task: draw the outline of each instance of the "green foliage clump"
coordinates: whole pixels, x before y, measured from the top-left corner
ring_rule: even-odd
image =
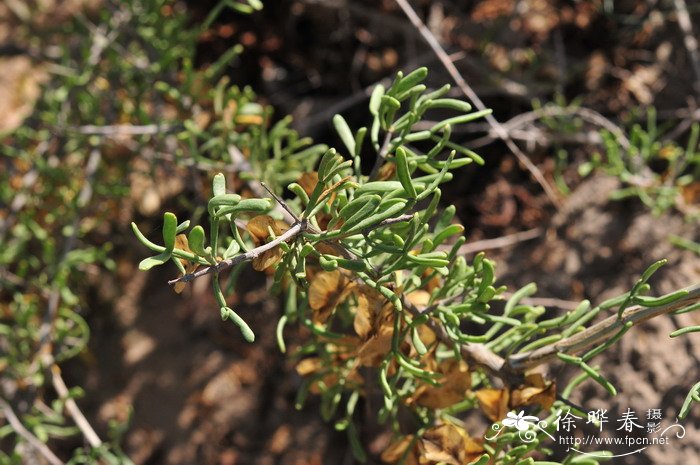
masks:
[[[449,86],[430,92],[423,83],[428,71],[424,67],[405,75],[399,73],[390,88],[376,87],[370,100],[371,127],[353,130],[339,114],[332,121],[344,146],[342,150],[329,149],[304,153],[316,170],[302,173],[285,187],[280,181],[262,185],[271,196],[252,197],[227,191],[225,174],[216,174],[208,206],[208,240],[203,226],[189,227],[189,221],[180,223],[172,213],[164,213],[163,246],[150,242],[133,223],[135,235],[157,255],[142,260],[142,270],[173,260],[181,274],[169,283],[178,286],[209,274],[222,318],[237,324],[246,340],[254,341],[254,330],[226,301],[236,290],[236,281],[249,261],[255,270],[272,273],[274,289],[283,293],[285,305],[277,327],[278,346],[285,352],[284,330],[292,323],[304,328],[309,337],[296,349],[297,371],[306,379],[296,403],[301,406],[310,392],[321,396],[321,415],[347,434],[357,460],[365,460],[354,419],[360,398],[372,403],[371,391],[381,394],[376,420],[392,429],[396,438],[381,457],[389,463],[429,459],[426,442],[447,444],[459,437],[451,459],[461,463],[533,463],[532,451],[548,452],[541,443],[552,430],[556,412],[569,407],[566,398],[585,379],[593,379],[614,395],[616,389],[590,361],[617,341],[631,326],[655,314],[696,309],[699,290],[684,290],[662,297],[649,297],[648,279],[664,262],[653,264],[629,293],[593,307],[585,300],[572,312],[546,319],[544,307],[522,303],[537,290],[534,283],[514,293],[500,313],[492,307],[505,289],[496,285],[494,264],[481,252],[470,263],[460,254],[463,226],[454,223],[455,206],[440,207],[441,185],[451,179],[454,169],[484,161],[475,153],[451,141],[452,127],[480,118],[487,112],[472,112],[468,103],[445,97]],[[502,421],[508,410],[527,406],[545,417],[547,427],[533,433],[533,441],[521,445],[513,432],[491,439],[471,438],[463,419],[483,411],[492,422]],[[559,394],[553,381],[525,372],[542,363],[556,359],[580,368],[581,374]],[[443,117],[429,129],[414,130],[415,125],[432,112]],[[617,314],[590,328],[591,319],[610,309]],[[376,160],[370,170],[361,166],[367,150]],[[270,162],[299,156],[291,153],[270,154]],[[609,454],[600,452],[591,463],[607,458]],[[407,432],[404,417],[411,417],[411,430]],[[248,184],[258,186],[254,177]]]

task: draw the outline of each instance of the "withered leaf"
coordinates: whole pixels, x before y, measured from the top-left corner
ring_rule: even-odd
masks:
[[[335,270],[329,272],[323,271],[316,273],[313,278],[309,287],[308,297],[310,308],[314,311],[313,320],[317,323],[325,323],[328,319],[336,307],[345,299],[355,285],[339,270]]]
[[[448,407],[457,403],[465,399],[467,391],[471,386],[471,375],[466,362],[451,359],[441,362],[438,369],[439,372],[443,373],[443,377],[439,379],[440,386],[423,386],[415,400],[416,404],[435,409],[440,409]]]
[[[188,242],[187,236],[183,234],[178,234],[175,239],[175,248],[177,248],[191,253]],[[180,258],[180,263],[181,262],[185,269],[186,274],[193,273],[199,266],[198,264],[182,258]],[[176,293],[181,293],[186,287],[187,283],[183,282],[176,282],[173,288]],[[183,276],[182,274],[179,276]]]
[[[480,389],[475,393],[482,409],[489,419],[493,421],[499,421],[505,417],[508,411],[508,407],[510,395],[508,389]]]

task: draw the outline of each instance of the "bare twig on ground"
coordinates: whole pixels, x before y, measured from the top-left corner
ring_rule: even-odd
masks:
[[[60,368],[54,363],[51,367],[52,381],[54,388],[59,396],[65,400],[65,407],[88,442],[94,448],[100,447],[103,443],[82,412],[73,398],[69,397],[69,391],[62,377]]]
[[[449,58],[443,47],[418,16],[407,0],[395,0],[412,23],[419,31],[439,58],[445,68],[463,92],[481,112],[487,108],[466,82]],[[541,172],[520,149],[509,136],[507,130],[491,115],[486,115],[485,119],[493,128],[496,134],[507,146],[541,186],[549,199],[556,207],[560,207],[561,203],[555,191],[547,181]]]
[[[4,399],[0,397],[0,409],[14,431],[19,435],[52,465],[63,465],[64,462],[59,459],[50,449],[28,430],[24,426],[19,419],[8,402]]]
[[[168,133],[172,132],[181,128],[181,126],[175,125],[150,124],[145,125],[115,124],[117,125],[86,125],[69,128],[71,130],[83,135],[116,136],[154,135]]]
[[[615,136],[622,147],[626,150],[630,148],[630,143],[621,128],[605,117],[601,114],[591,109],[579,107],[565,107],[551,106],[520,114],[501,124],[505,129],[509,131],[515,130],[545,117],[552,117],[575,116],[580,118],[589,123],[607,130]],[[490,143],[498,137],[494,130],[488,135],[472,141],[468,144],[470,148],[476,148],[481,147]]]
[[[460,247],[459,252],[460,255],[465,255],[479,252],[485,250],[502,248],[522,242],[534,239],[541,236],[543,232],[539,227],[532,229],[492,239],[487,239],[465,244]],[[449,250],[452,248],[448,245],[443,245],[439,247],[442,250]]]
[[[700,95],[700,55],[698,52],[698,41],[693,32],[692,24],[685,0],[674,0],[674,6],[676,10],[679,24],[684,36],[684,42],[695,76],[694,86],[696,94]]]

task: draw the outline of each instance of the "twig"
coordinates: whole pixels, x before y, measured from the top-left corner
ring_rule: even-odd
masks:
[[[481,112],[487,108],[476,94],[466,82],[450,59],[446,52],[432,33],[430,32],[411,6],[407,0],[396,0],[397,3],[411,22],[419,31],[423,37],[436,54],[448,72],[463,92],[474,104]],[[518,147],[509,136],[507,131],[503,127],[491,114],[485,116],[486,120],[493,128],[497,135],[507,146],[532,175],[541,186],[549,199],[558,208],[562,205],[554,190],[549,184],[541,172]]]
[[[52,465],[62,465],[64,464],[50,449],[28,430],[23,425],[9,404],[5,399],[0,398],[0,409],[2,409],[3,414],[14,431],[30,444],[35,449]]]
[[[459,344],[450,337],[442,324],[433,318],[428,318],[426,322],[428,326],[436,335],[438,339],[449,346],[453,347],[457,345],[462,356],[465,360],[476,365],[483,368],[492,375],[502,379],[507,384],[511,384],[515,377],[509,372],[503,371],[505,360],[483,344],[477,343],[465,343]],[[424,312],[405,299],[401,299],[404,306],[415,317],[421,316]]]
[[[78,427],[90,445],[94,448],[100,447],[102,442],[97,434],[81,411],[73,398],[69,397],[69,391],[62,377],[60,368],[54,363],[51,367],[52,381],[54,388],[59,396],[65,400],[65,406]]]
[[[700,95],[700,57],[698,53],[698,41],[693,33],[692,24],[685,0],[674,0],[674,6],[676,10],[679,24],[684,36],[684,44],[688,53],[695,76],[695,80],[694,85],[696,93]]]
[[[622,147],[626,150],[630,148],[630,143],[621,128],[605,117],[601,114],[591,109],[578,107],[556,107],[551,106],[539,109],[517,115],[501,125],[509,131],[522,127],[529,123],[533,122],[546,117],[577,116],[585,121],[608,130],[615,136]],[[469,143],[469,148],[478,148],[491,142],[498,137],[495,132],[478,139],[474,140]]]
[[[531,305],[549,307],[554,307],[566,310],[572,310],[578,307],[581,302],[555,298],[543,297],[522,297],[519,301],[524,304]],[[511,292],[504,292],[499,295],[506,298],[512,297],[513,293]]]
[[[70,127],[69,130],[85,135],[116,136],[153,135],[174,132],[182,127],[178,125],[156,124],[141,125],[118,124],[114,125],[87,125]]]
[[[543,232],[541,228],[536,228],[496,238],[477,241],[462,245],[459,250],[459,255],[465,255],[479,252],[485,250],[503,248],[517,243],[534,239],[541,236]],[[438,249],[445,250],[449,250],[452,248],[448,245],[441,245]]]
[[[385,138],[375,160],[375,163],[373,167],[369,176],[370,181],[375,179],[378,174],[381,167],[385,161],[390,147],[390,143],[393,136],[393,130],[389,129],[386,134]]]
[[[219,272],[234,266],[240,263],[252,260],[258,257],[265,252],[272,249],[281,243],[294,238],[303,232],[308,229],[308,222],[304,220],[295,224],[288,230],[268,243],[264,244],[245,253],[229,259],[220,261],[216,265],[212,265],[192,273],[185,274],[184,276],[168,281],[168,284],[173,285],[179,282],[188,282],[208,274],[215,272]]]
[[[299,222],[301,220],[297,216],[289,207],[286,202],[282,199],[270,189],[268,187],[265,183],[261,182],[260,183],[262,186],[276,201],[286,212],[294,218],[295,222]]]
[[[557,354],[561,353],[571,355],[575,355],[593,347],[611,338],[629,324],[636,325],[660,315],[670,313],[700,301],[700,284],[689,288],[686,296],[672,303],[656,307],[635,307],[625,310],[621,318],[616,315],[611,316],[588,328],[570,337],[529,352],[513,355],[507,358],[504,370],[515,373],[521,373],[527,370],[557,358]]]
[[[253,170],[250,163],[238,148],[233,145],[229,145],[228,150],[234,169],[238,172],[252,172]],[[266,196],[267,190],[259,181],[247,180],[245,181],[256,196],[261,198]],[[296,216],[286,209],[279,203],[276,203],[275,209],[282,214],[284,220],[289,224],[294,224],[296,221]]]
[[[240,263],[252,260],[283,242],[293,239],[304,232],[308,231],[314,234],[322,234],[309,223],[307,219],[302,219],[292,225],[290,229],[274,239],[270,242],[257,247],[245,253],[229,259],[220,261],[216,264],[168,281],[168,284],[173,285],[179,282],[188,282],[208,274],[215,272],[219,272],[232,267]],[[335,241],[342,238],[335,236],[328,244],[332,246],[345,258],[357,259],[358,257],[344,247]],[[414,215],[406,214],[398,217],[386,219],[374,226],[373,229],[390,225],[410,220]]]

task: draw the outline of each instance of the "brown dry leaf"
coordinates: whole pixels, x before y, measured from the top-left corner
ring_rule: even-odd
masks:
[[[436,464],[441,462],[456,465],[460,465],[468,463],[480,456],[485,451],[480,443],[470,437],[464,429],[453,424],[448,423],[428,429],[420,441],[421,456],[419,460],[421,464]]]
[[[262,115],[240,115],[235,118],[236,123],[246,125],[262,125],[264,121]]]
[[[475,393],[482,409],[489,419],[495,422],[505,418],[508,408],[510,395],[508,389],[480,389]]]
[[[325,323],[328,319],[334,310],[348,295],[354,287],[354,283],[347,278],[340,270],[335,270],[329,272],[323,271],[316,273],[313,278],[309,287],[308,295],[309,305],[314,312],[313,319],[314,323]]]
[[[372,329],[373,317],[373,313],[370,307],[369,299],[364,293],[357,296],[358,302],[356,308],[356,312],[353,324],[354,329],[357,335],[364,339],[368,336]]]
[[[299,178],[297,182],[309,196],[312,194],[319,182],[318,172],[312,171],[303,173]],[[330,215],[320,212],[316,214],[316,219],[322,229],[326,229],[331,219]],[[336,193],[332,192],[327,202],[330,206],[336,198]],[[336,184],[328,189],[321,195],[320,200],[322,200],[329,193],[327,192],[339,184]],[[335,224],[334,228],[341,227],[342,222]],[[340,182],[344,182],[347,178],[346,179]]]
[[[358,361],[362,366],[378,366],[391,348],[393,334],[394,316],[393,306],[382,296],[377,291],[363,286],[357,296],[357,305],[355,318],[353,323],[355,331],[364,342],[357,351]]]
[[[652,103],[655,95],[660,90],[665,86],[666,82],[662,77],[663,73],[661,66],[655,64],[647,66],[638,65],[634,67],[631,73],[624,80],[623,87],[634,95],[635,98],[641,103],[647,105]]]
[[[307,195],[311,195],[319,181],[319,177],[317,172],[313,171],[311,172],[306,172],[301,175],[297,182],[302,188],[306,193]]]
[[[191,252],[188,243],[187,236],[183,234],[178,234],[175,239],[175,248]],[[185,259],[180,258],[180,261],[185,268],[186,274],[193,273],[199,266],[198,264]],[[183,282],[177,282],[174,286],[174,291],[179,294],[187,287],[187,283]],[[184,276],[181,273],[180,276]]]
[[[396,164],[392,163],[384,163],[379,170],[377,178],[380,181],[384,181],[389,180],[393,178],[396,171]]]
[[[417,465],[418,463],[414,439],[414,435],[407,435],[391,442],[381,455],[381,460],[386,463],[398,463],[402,458],[406,457],[403,463],[407,465]],[[410,452],[406,452],[409,447],[413,448]]]
[[[0,68],[4,71],[0,75],[0,132],[17,128],[30,113],[41,93],[41,84],[48,80],[49,75],[43,66],[36,65],[27,56],[0,57]]]
[[[259,256],[252,260],[252,266],[254,270],[259,271],[264,271],[268,269],[276,264],[281,260],[283,253],[279,246],[273,248],[264,252]]]
[[[429,292],[424,290],[420,289],[415,291],[411,292],[406,295],[407,300],[415,306],[420,309],[428,306],[429,301],[431,296]]]
[[[357,296],[357,302],[356,313],[353,325],[356,333],[362,338],[366,339],[374,329],[379,329],[378,320],[384,313],[384,307],[387,302],[379,293],[372,289],[363,287]]]
[[[465,361],[447,360],[440,363],[438,372],[443,373],[443,377],[439,381],[441,386],[431,386],[427,385],[421,386],[417,392],[415,403],[422,406],[435,409],[440,409],[448,407],[457,403],[465,399],[467,390],[471,387],[471,374]]]
[[[388,321],[358,349],[358,362],[363,366],[379,366],[386,355],[391,350],[393,333],[393,323]]]
[[[267,238],[270,237],[270,229],[277,237],[289,228],[286,223],[275,219],[267,215],[259,215],[254,217],[246,224],[246,228],[250,234],[256,247],[266,242]],[[252,264],[253,268],[257,271],[262,271],[267,270],[279,262],[282,256],[282,251],[278,246],[264,252],[260,256],[253,259]]]
[[[683,187],[682,188],[682,195],[684,202],[688,205],[696,205],[700,203],[700,182],[697,181]]]
[[[511,15],[515,7],[515,0],[490,0],[488,1],[483,1],[476,4],[471,14],[471,19],[477,23],[480,24],[487,21],[492,21],[501,17]]]
[[[513,408],[521,406],[537,404],[547,411],[552,405],[556,397],[556,387],[554,383],[550,381],[545,381],[543,377],[540,373],[530,373],[525,378],[525,384],[511,392],[511,397],[510,404]]]
[[[270,236],[269,229],[271,229],[275,236],[279,236],[281,232],[276,221],[268,215],[259,215],[250,219],[246,225],[246,228],[251,235],[256,246],[262,244]]]
[[[320,370],[322,366],[321,359],[317,357],[302,359],[296,366],[296,370],[299,375],[303,377],[311,374],[316,373]]]

